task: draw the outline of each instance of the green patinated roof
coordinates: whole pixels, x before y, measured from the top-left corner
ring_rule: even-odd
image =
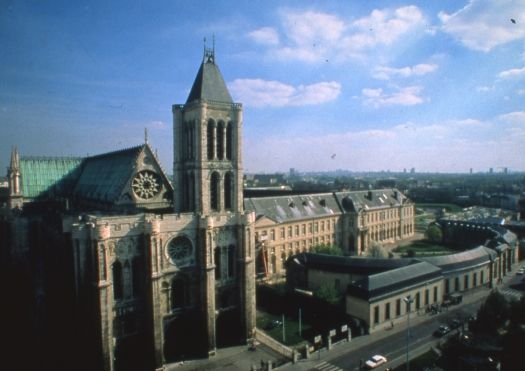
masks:
[[[233,103],[232,99],[217,65],[213,61],[213,59],[208,59],[207,61],[202,63],[194,82],[186,103],[189,103],[200,100],[213,101],[228,103]]]
[[[105,202],[116,202],[129,179],[134,171],[135,161],[138,156],[144,149],[147,145],[141,145],[136,147],[103,154],[87,158],[84,162],[82,172],[74,189],[74,196],[82,199],[95,200]]]
[[[21,157],[20,162],[20,171],[22,175],[22,191],[25,197],[30,198],[39,198],[46,197],[50,195],[62,195],[70,192],[79,173],[81,164],[83,160],[82,158],[64,157]]]

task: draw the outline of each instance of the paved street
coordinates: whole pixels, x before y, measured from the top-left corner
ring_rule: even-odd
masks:
[[[290,371],[297,370],[336,371],[347,370],[359,370],[360,360],[366,361],[370,357],[376,354],[380,354],[386,357],[390,361],[383,367],[396,367],[406,362],[406,326],[400,325],[392,329],[354,338],[350,343],[344,342],[335,345],[331,351],[324,349],[311,355],[310,359],[302,360],[295,364],[282,365],[279,369]],[[453,306],[447,311],[434,315],[428,313],[419,315],[414,313],[410,319],[411,324],[410,357],[415,357],[429,350],[433,346],[438,345],[443,338],[437,339],[431,334],[442,324],[447,324],[454,318],[464,319],[476,312],[480,305],[491,291],[487,288],[480,288],[464,294],[462,306]],[[260,366],[260,362],[270,360],[277,362],[280,357],[277,354],[260,345],[255,352],[248,350],[246,346],[239,346],[220,350],[216,356],[209,360],[199,360],[187,362],[183,364],[171,364],[165,369],[174,371],[193,370],[240,370],[249,371],[253,365]],[[519,265],[506,277],[498,288],[504,295],[511,299],[519,299],[525,291],[524,275],[515,275]],[[454,329],[448,336],[454,335]]]
[[[326,371],[349,370],[359,370],[360,360],[366,361],[370,357],[376,354],[381,354],[390,361],[384,367],[396,367],[406,362],[406,326],[400,326],[393,329],[355,338],[349,343],[342,343],[337,345],[330,351],[325,350],[315,354],[308,360],[300,360],[297,364],[286,366],[285,370],[315,370]],[[411,316],[411,337],[409,350],[411,359],[426,352],[433,346],[437,346],[444,338],[436,338],[431,334],[442,324],[448,324],[453,318],[466,319],[470,314],[474,314],[491,290],[487,288],[478,288],[472,292],[464,293],[463,304],[459,306],[453,306],[448,310],[435,315],[428,314]],[[517,266],[511,273],[504,278],[503,283],[497,287],[504,295],[511,299],[519,299],[525,290],[523,276],[514,274],[520,266]],[[450,336],[457,330],[453,330],[446,336]]]

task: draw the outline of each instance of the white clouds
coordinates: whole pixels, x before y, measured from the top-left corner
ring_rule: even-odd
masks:
[[[237,100],[241,101],[248,106],[258,107],[271,106],[276,107],[313,105],[325,103],[336,99],[339,95],[341,91],[341,84],[334,81],[324,82],[308,85],[300,85],[296,87],[277,81],[270,81],[259,79],[236,79],[228,85],[230,90]]]
[[[494,90],[496,88],[493,86],[480,86],[476,87],[476,89],[477,92],[486,93]]]
[[[458,40],[467,47],[471,49],[487,52],[495,47],[512,41],[521,39],[525,37],[525,24],[522,22],[512,23],[509,19],[525,20],[525,2],[521,1],[505,0],[471,0],[465,7],[450,15],[443,12],[439,13],[439,17],[443,24],[441,30],[449,34]]]
[[[525,67],[523,68],[517,68],[503,71],[499,73],[498,77],[502,78],[503,79],[513,79],[518,78],[525,77]]]
[[[517,124],[525,125],[525,111],[515,111],[517,112],[512,112],[498,116],[499,119],[503,121],[512,123]]]
[[[252,31],[247,35],[255,41],[261,44],[268,45],[279,45],[279,37],[276,30],[270,27],[264,27],[257,30]]]
[[[363,101],[365,105],[368,105],[377,108],[385,106],[391,106],[395,105],[408,106],[420,104],[424,102],[424,100],[420,95],[423,87],[417,86],[410,86],[406,87],[400,88],[395,92],[387,94],[381,88],[375,89],[366,88],[362,90]]]
[[[525,137],[525,126],[501,123],[501,120],[525,120],[525,112],[514,112],[486,121],[480,121],[475,119],[449,120],[429,124],[409,122],[385,128],[373,127],[363,130],[351,130],[344,132],[310,136],[295,135],[291,138],[268,136],[249,144],[251,149],[247,153],[247,165],[252,169],[260,168],[267,171],[276,170],[285,170],[291,167],[308,170],[331,170],[340,168],[357,171],[376,170],[399,170],[412,167],[422,171],[466,171],[472,167],[478,169],[499,166],[506,166],[516,169],[523,169],[522,156],[516,156],[523,152],[523,141]],[[278,169],[268,167],[268,148],[272,148],[273,162]],[[330,158],[333,153],[338,155],[334,158]]]
[[[424,18],[422,12],[415,6],[405,6],[392,11],[387,9],[381,10],[374,9],[370,16],[362,18],[352,23],[351,27],[358,31],[352,35],[351,39],[355,41],[359,41],[358,45],[371,47],[380,44],[389,45],[398,40],[400,37],[416,27],[424,25]]]
[[[405,78],[413,76],[421,76],[435,71],[439,66],[435,64],[418,64],[418,65],[402,67],[403,68],[395,68],[384,66],[380,66],[375,68],[372,74],[373,77],[377,79],[389,80],[393,77],[397,76]]]
[[[291,60],[297,60],[312,63],[328,60],[344,61],[350,58],[361,58],[369,51],[377,51],[378,47],[391,45],[406,37],[410,33],[415,36],[415,30],[424,27],[425,18],[419,8],[415,6],[407,6],[396,9],[373,10],[370,15],[353,21],[345,19],[338,15],[321,12],[307,11],[283,11],[281,15],[283,35],[279,37],[274,28],[266,28],[253,31],[250,35],[254,40],[270,47],[269,54],[278,59]],[[277,40],[282,42],[277,46]]]

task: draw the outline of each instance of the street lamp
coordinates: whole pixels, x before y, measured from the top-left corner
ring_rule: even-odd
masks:
[[[407,323],[406,344],[406,370],[409,371],[410,367],[409,366],[409,351],[410,331],[410,304],[414,302],[414,299],[409,295],[405,298],[403,298],[403,300],[407,305]]]

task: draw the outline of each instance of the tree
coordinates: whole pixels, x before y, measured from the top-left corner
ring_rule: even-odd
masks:
[[[366,254],[368,257],[377,258],[387,258],[388,254],[381,243],[374,241],[373,241],[368,248]]]
[[[477,334],[493,335],[497,334],[498,329],[502,327],[509,318],[511,313],[509,304],[504,295],[498,291],[494,291],[488,296],[486,300],[481,306],[478,311],[476,320],[472,329]]]
[[[321,254],[333,255],[342,256],[343,252],[341,248],[336,245],[326,244],[318,244],[320,245],[316,245],[311,248],[311,252]]]
[[[434,224],[430,224],[427,229],[425,233],[427,240],[433,243],[441,243],[443,238],[443,234],[441,229],[438,225]]]
[[[314,291],[314,296],[331,304],[336,305],[338,304],[340,300],[339,293],[332,285],[328,284],[323,284],[318,289]]]

